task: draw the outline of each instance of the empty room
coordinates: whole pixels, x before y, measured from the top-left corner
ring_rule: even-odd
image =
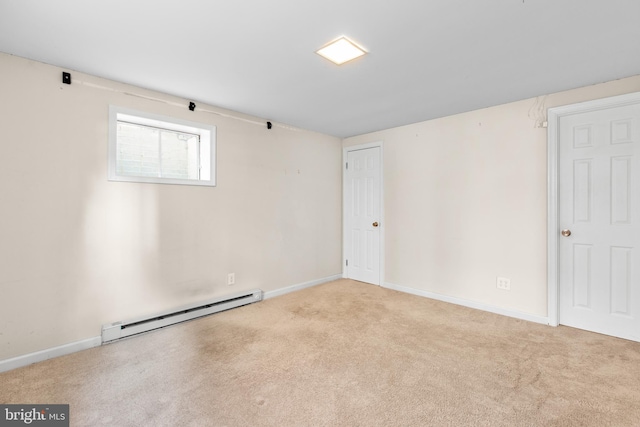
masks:
[[[640,426],[640,3],[636,0],[503,0],[300,1],[0,0],[0,426]]]

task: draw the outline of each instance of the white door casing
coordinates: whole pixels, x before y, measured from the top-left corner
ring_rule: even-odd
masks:
[[[549,110],[549,319],[551,325],[562,324],[618,337],[640,341],[640,174],[640,94],[632,94]],[[560,233],[567,229],[571,234],[565,237]]]
[[[382,142],[344,148],[344,155],[344,213],[343,217],[344,225],[343,258],[344,277],[377,285],[382,283],[383,248],[384,224],[382,214]]]

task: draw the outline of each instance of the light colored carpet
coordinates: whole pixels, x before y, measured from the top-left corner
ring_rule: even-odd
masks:
[[[565,327],[552,328],[401,293],[349,280],[340,280],[115,343],[0,374],[0,403],[69,403],[73,426],[534,426],[640,426],[640,344]]]

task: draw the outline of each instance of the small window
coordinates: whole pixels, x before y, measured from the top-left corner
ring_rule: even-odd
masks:
[[[109,125],[109,180],[117,181],[193,185],[215,186],[215,127],[208,125],[159,116],[111,106]]]

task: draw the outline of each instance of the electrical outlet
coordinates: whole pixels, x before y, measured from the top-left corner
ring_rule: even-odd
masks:
[[[498,289],[506,290],[510,290],[510,278],[498,277],[497,276],[496,285]]]
[[[227,285],[230,286],[235,284],[235,273],[229,273],[227,279]]]

